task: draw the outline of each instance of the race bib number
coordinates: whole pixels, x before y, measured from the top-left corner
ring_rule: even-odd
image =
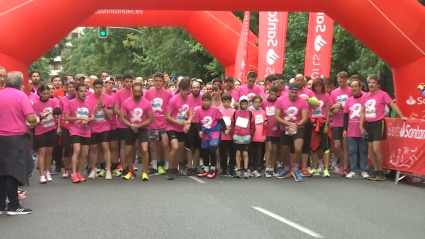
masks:
[[[312,109],[312,117],[314,118],[318,118],[323,117],[322,110],[323,105],[324,105],[323,101],[319,100],[319,105],[313,108]]]
[[[275,115],[275,107],[273,106],[270,106],[266,107],[266,114],[267,116],[271,116]]]
[[[178,114],[177,116],[177,120],[185,120],[186,118],[186,114]]]
[[[53,115],[49,114],[51,115],[49,115],[44,119],[41,121],[41,125],[46,128],[51,127],[55,125],[55,121]]]
[[[345,102],[347,101],[348,97],[347,95],[341,95],[337,97],[338,104],[339,103],[343,105],[341,106],[345,106]]]
[[[367,118],[375,118],[376,116],[376,111],[375,107],[369,106],[371,107],[367,107],[365,110],[366,119]]]
[[[261,115],[256,115],[255,118],[255,124],[260,124],[264,122],[263,116]]]
[[[231,118],[229,117],[223,117],[224,123],[225,121],[226,126],[230,126],[231,124]]]
[[[238,117],[235,124],[237,124],[235,125],[243,128],[247,128],[249,120],[245,118],[239,117]]]
[[[95,114],[95,121],[105,121],[105,117],[104,114],[103,109],[98,110]]]
[[[297,131],[297,129],[296,129],[292,132],[290,132],[290,127],[289,126],[285,126],[285,134],[288,135],[295,135]]]

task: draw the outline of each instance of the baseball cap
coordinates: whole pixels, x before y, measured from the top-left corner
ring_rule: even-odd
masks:
[[[292,84],[289,84],[289,90],[299,90],[298,84],[294,83],[290,83]]]
[[[226,76],[224,80],[225,81],[233,81],[233,77],[229,76]]]
[[[77,74],[74,79],[77,80],[81,78],[87,79],[88,77],[84,74]]]
[[[107,77],[104,81],[104,83],[106,83],[110,81],[114,82],[116,80],[112,77]]]

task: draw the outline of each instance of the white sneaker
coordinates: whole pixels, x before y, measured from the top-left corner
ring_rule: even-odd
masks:
[[[90,179],[94,179],[98,176],[97,175],[96,171],[92,170],[89,175],[88,178]]]
[[[105,177],[106,180],[112,180],[112,173],[109,171],[107,171]]]
[[[357,175],[356,174],[355,172],[351,172],[347,174],[346,177],[347,178],[353,178]]]
[[[52,178],[50,173],[51,172],[47,171],[46,170],[45,175],[47,182],[52,182]]]
[[[44,176],[40,176],[39,182],[40,184],[44,184],[47,183],[46,177],[43,175]]]
[[[63,175],[62,173],[62,178],[68,178],[69,177],[69,173],[68,170],[64,170]]]
[[[254,176],[250,169],[248,169],[247,172],[250,177],[254,177]]]
[[[257,178],[262,176],[261,175],[261,174],[257,172],[259,171],[255,170],[252,172],[252,176]]]
[[[334,165],[332,165],[333,173],[336,174],[340,174],[341,171],[338,165],[336,164]]]
[[[367,172],[362,172],[361,175],[363,179],[365,179],[369,178],[369,176]]]

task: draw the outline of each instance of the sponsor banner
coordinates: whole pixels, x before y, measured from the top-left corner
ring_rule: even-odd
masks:
[[[268,75],[278,73],[283,73],[283,68],[285,51],[286,41],[287,28],[288,16],[288,12],[259,12],[259,42],[258,65],[258,75],[260,79],[264,79]]]
[[[307,41],[305,60],[305,70],[304,75],[309,76],[313,79],[319,75],[323,75],[328,78],[330,74],[331,64],[332,45],[333,35],[334,21],[329,17],[323,13],[319,12],[320,13],[309,13],[309,19]]]
[[[96,11],[95,14],[117,14],[132,15],[136,15],[143,14],[143,10],[139,10],[123,9],[103,9]]]
[[[237,53],[236,56],[235,65],[235,69],[234,78],[236,78],[240,80],[242,85],[245,84],[246,80],[248,59],[248,55],[247,51],[248,51],[249,40],[250,16],[250,12],[246,11],[244,15],[244,18],[240,36]]]
[[[403,121],[398,118],[386,118],[387,132],[387,140],[382,142],[382,146],[381,150],[384,162],[384,168],[415,174],[425,175],[425,121],[417,120],[411,120]]]

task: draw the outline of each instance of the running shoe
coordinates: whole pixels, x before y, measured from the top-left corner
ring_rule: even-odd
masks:
[[[373,171],[369,176],[368,180],[376,181],[376,178],[379,172],[377,171]]]
[[[330,174],[328,169],[324,169],[326,170],[323,170],[323,177],[328,178],[330,178]]]
[[[18,193],[24,195],[25,196],[26,195],[26,191],[20,188],[18,188]]]
[[[106,170],[105,169],[101,169],[97,176],[100,177],[104,177],[106,173]]]
[[[89,175],[88,178],[90,179],[94,179],[98,176],[97,175],[96,171],[92,170]]]
[[[292,174],[296,182],[300,182],[302,181],[302,177],[301,172],[297,169],[293,171]]]
[[[148,174],[153,175],[158,175],[158,170],[153,168],[152,168],[150,170],[149,168]]]
[[[369,174],[366,172],[362,172],[361,175],[363,179],[365,179],[369,178]]]
[[[342,172],[342,177],[346,177],[348,174],[349,173],[347,169],[343,169]]]
[[[166,170],[164,166],[158,166],[158,175],[162,175],[166,174]]]
[[[258,178],[262,176],[261,175],[257,170],[253,170],[255,171],[252,171],[252,177]]]
[[[134,179],[134,176],[132,172],[129,172],[125,174],[122,178],[125,180],[129,180]]]
[[[39,182],[41,184],[46,184],[47,182],[46,178],[43,174],[41,177],[40,175]]]
[[[207,175],[207,178],[211,179],[215,178],[216,174],[215,170],[210,170]]]
[[[117,167],[118,170],[122,172],[123,171],[123,167],[120,163]]]
[[[47,182],[52,182],[52,178],[50,173],[51,172],[47,171],[46,170],[45,175]]]
[[[74,183],[79,183],[80,181],[78,177],[78,174],[71,174],[71,181]]]
[[[173,180],[174,179],[174,175],[172,170],[171,169],[167,169],[166,172],[166,179],[169,180]]]
[[[19,193],[18,194],[18,199],[21,200],[25,200],[26,198],[26,196]]]
[[[138,169],[136,165],[134,163],[133,165],[133,171],[138,171]]]
[[[283,170],[275,176],[277,177],[275,178],[280,179],[285,179],[291,176],[290,172],[284,169]]]
[[[112,180],[112,173],[109,171],[107,171],[105,177],[106,180]]]
[[[123,174],[122,173],[119,169],[115,169],[113,172],[113,176],[118,177],[119,177]]]
[[[87,180],[81,175],[83,174],[79,173],[77,175],[80,182],[84,182]]]
[[[352,172],[349,173],[344,177],[349,178],[352,179],[350,178],[355,178],[356,177],[356,173],[352,171]]]
[[[385,181],[386,179],[386,177],[384,171],[379,171],[379,172],[376,177],[376,181]]]
[[[65,169],[62,175],[62,178],[68,178],[69,176],[69,171]]]
[[[198,177],[203,178],[201,177],[206,177],[208,174],[209,173],[203,170],[202,171],[202,172],[197,174]]]
[[[309,172],[311,175],[316,176],[320,176],[320,171],[318,169],[312,168]]]
[[[244,173],[244,179],[249,179],[250,178],[250,174],[246,171]]]
[[[311,177],[312,175],[306,168],[302,168],[301,171],[301,175],[304,177]]]
[[[220,173],[220,176],[223,177],[227,177],[228,175],[226,170],[222,170]]]
[[[145,172],[143,172],[142,175],[142,180],[144,181],[148,181],[149,179],[149,177],[147,173]]]
[[[20,207],[15,210],[9,210],[7,211],[7,215],[11,216],[18,215],[24,215],[29,214],[33,211],[30,209],[28,209]]]
[[[186,173],[187,176],[194,176],[197,174],[194,174],[194,169],[190,167],[188,167]]]
[[[273,175],[270,170],[266,170],[265,175],[266,178],[272,178],[273,176]]]
[[[243,178],[243,172],[241,170],[237,170],[236,173],[235,177],[238,178]]]

